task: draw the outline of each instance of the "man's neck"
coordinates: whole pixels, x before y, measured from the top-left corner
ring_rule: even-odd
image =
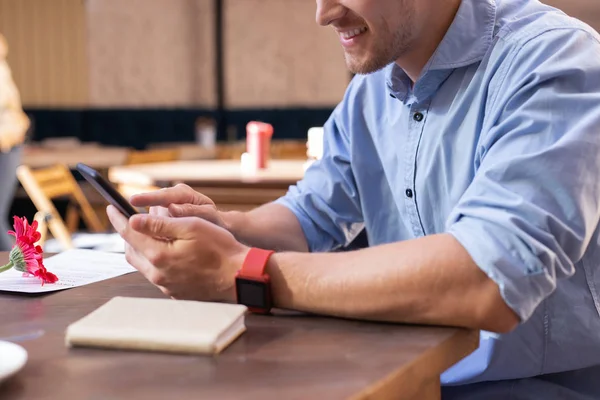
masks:
[[[401,67],[414,83],[418,80],[425,66],[434,53],[446,34],[455,17],[462,0],[450,0],[445,2],[437,8],[439,12],[432,12],[429,17],[425,22],[429,28],[422,30],[427,34],[423,34],[415,40],[410,49],[400,58],[396,60],[396,64]]]

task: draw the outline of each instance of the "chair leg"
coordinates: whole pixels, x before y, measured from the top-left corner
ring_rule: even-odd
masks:
[[[70,233],[77,232],[79,227],[80,217],[78,207],[70,203],[66,211],[65,219],[65,223]]]
[[[41,212],[37,212],[34,216],[34,221],[38,221],[38,232],[40,232],[41,236],[40,240],[36,243],[38,245],[43,247],[44,244],[46,240],[48,231],[48,220],[52,217],[48,214]]]

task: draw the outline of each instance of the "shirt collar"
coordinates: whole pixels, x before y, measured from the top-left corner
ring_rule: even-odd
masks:
[[[414,95],[419,102],[425,97],[429,97],[450,74],[454,69],[476,63],[482,60],[492,43],[496,16],[496,0],[462,0],[456,15],[446,34],[436,50],[424,68],[420,78],[414,86]],[[397,64],[393,63],[387,67],[387,84],[391,94],[403,101],[407,100],[411,91],[410,79]]]

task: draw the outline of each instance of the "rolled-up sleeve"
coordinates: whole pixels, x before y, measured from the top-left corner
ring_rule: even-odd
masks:
[[[324,145],[322,158],[311,165],[307,170],[303,179],[289,189],[286,195],[275,202],[290,208],[298,219],[305,235],[311,252],[329,251],[348,244],[358,235],[364,226],[360,204],[360,200],[350,162],[349,139],[339,122],[340,104],[334,111],[324,126]]]
[[[530,317],[539,303],[553,292],[559,280],[572,276],[597,228],[600,211],[600,47],[596,38],[583,31],[557,29],[523,44],[515,53],[508,69],[497,72],[500,76],[490,91],[496,93],[487,111],[487,124],[481,136],[473,181],[448,218],[447,229],[465,248],[479,267],[497,284],[506,303],[525,321]]]

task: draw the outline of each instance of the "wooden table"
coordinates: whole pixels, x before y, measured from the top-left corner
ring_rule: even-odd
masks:
[[[42,145],[26,145],[24,148],[22,163],[32,168],[41,168],[51,166],[58,163],[67,164],[70,168],[74,168],[78,162],[83,162],[96,169],[105,170],[113,166],[122,165],[126,162],[128,154],[131,149],[126,147],[110,146],[106,146],[93,143],[82,143],[77,145],[67,145],[63,146],[57,145],[50,146]],[[194,144],[176,144],[174,143],[164,147],[174,148],[179,151],[179,160],[186,160],[211,159],[216,158],[216,150],[203,148]]]
[[[21,163],[32,168],[42,168],[51,166],[57,164],[65,164],[74,169],[78,162],[83,162],[94,168],[102,170],[115,165],[121,165],[125,162],[128,153],[130,149],[123,147],[102,146],[94,144],[83,144],[81,145],[62,148],[33,145],[28,145],[24,147],[23,155]]]
[[[0,338],[25,336],[14,340],[26,348],[29,354],[28,362],[22,371],[0,387],[0,396],[3,400],[69,399],[261,399],[410,399],[427,400],[440,398],[439,374],[473,351],[478,345],[478,332],[451,328],[409,326],[360,322],[318,317],[289,312],[280,312],[275,316],[249,315],[246,320],[247,331],[220,355],[213,357],[76,348],[68,350],[63,341],[67,325],[82,317],[115,296],[148,297],[165,297],[160,291],[146,282],[138,272],[83,287],[41,296],[32,296],[0,294]],[[0,253],[0,266],[6,262],[8,253]]]
[[[173,186],[179,183],[185,183],[211,198],[222,209],[235,209],[246,210],[274,200],[285,194],[290,185],[294,184],[303,177],[305,160],[271,160],[267,169],[259,171],[255,174],[243,174],[240,166],[240,162],[235,160],[200,160],[113,167],[109,169],[109,179],[118,185],[121,191],[127,196],[153,187],[157,188]]]

